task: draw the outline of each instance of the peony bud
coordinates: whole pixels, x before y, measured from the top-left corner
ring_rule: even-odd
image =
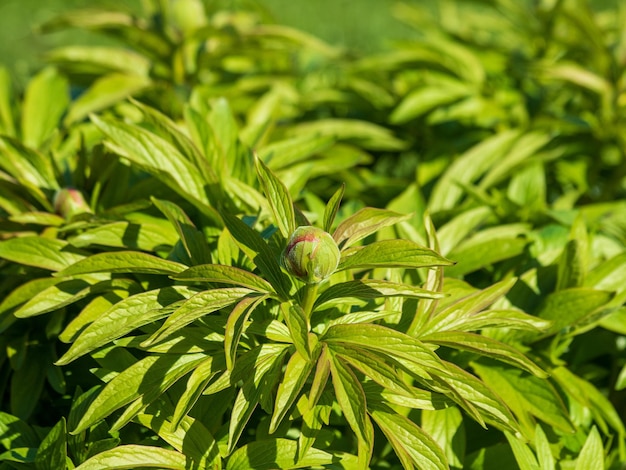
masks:
[[[292,274],[310,284],[319,283],[328,278],[337,268],[340,258],[339,248],[331,235],[321,229],[310,226],[300,226],[293,233],[282,255],[282,262],[285,269]]]
[[[79,190],[72,188],[63,188],[56,192],[53,203],[54,201],[55,212],[67,219],[69,219],[76,215],[83,213],[90,213],[92,212],[85,200],[82,194]]]

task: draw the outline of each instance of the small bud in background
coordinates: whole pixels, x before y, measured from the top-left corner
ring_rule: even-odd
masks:
[[[340,251],[332,236],[323,230],[312,226],[301,226],[294,231],[282,255],[282,264],[288,272],[310,284],[320,283],[334,273],[340,260]]]
[[[76,215],[84,213],[93,213],[85,200],[82,194],[79,190],[72,188],[63,188],[58,190],[54,198],[54,207],[56,213],[68,219],[70,219]]]

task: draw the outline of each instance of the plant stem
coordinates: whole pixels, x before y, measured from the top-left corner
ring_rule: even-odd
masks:
[[[310,318],[312,311],[314,303],[317,297],[318,283],[307,283],[304,288],[304,292],[301,301],[301,305],[306,315],[307,319]]]

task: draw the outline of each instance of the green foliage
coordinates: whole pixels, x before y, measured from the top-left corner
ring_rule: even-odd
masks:
[[[625,317],[626,286],[626,148],[624,140],[624,35],[619,33],[624,7],[595,11],[583,0],[548,2],[438,2],[436,9],[402,3],[395,12],[416,30],[416,39],[399,43],[383,55],[356,57],[292,28],[264,23],[252,12],[215,11],[199,0],[146,3],[144,17],[106,10],[70,13],[43,25],[45,32],[74,26],[110,35],[118,45],[78,45],[50,51],[49,65],[32,79],[22,94],[13,92],[7,72],[0,72],[0,367],[5,384],[0,391],[0,468],[122,468],[222,469],[325,468],[488,469],[492,468],[553,469],[621,468],[626,461],[623,390],[626,386]],[[305,277],[282,259],[293,234],[306,233],[292,260],[321,275]],[[331,256],[318,256],[317,242],[332,246]]]

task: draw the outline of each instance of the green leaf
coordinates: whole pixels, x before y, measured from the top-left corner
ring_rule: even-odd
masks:
[[[482,224],[486,222],[493,213],[491,208],[484,206],[480,206],[475,208],[465,210],[441,226],[437,230],[437,236],[440,246],[440,252],[447,255],[451,250],[462,242],[465,238]]]
[[[59,271],[81,260],[85,257],[62,240],[33,236],[26,236],[8,239],[0,242],[0,257],[16,263],[40,268],[52,271]]]
[[[404,97],[398,106],[392,112],[389,119],[390,123],[395,124],[402,124],[425,114],[439,107],[454,103],[472,92],[471,88],[461,82],[451,81],[447,81],[438,86],[425,86],[414,90]]]
[[[239,341],[243,332],[244,326],[249,316],[259,304],[265,300],[266,296],[258,296],[254,297],[245,297],[240,300],[229,315],[226,323],[224,337],[224,345],[227,370],[232,370],[236,359],[237,348],[239,345]]]
[[[24,421],[13,415],[0,411],[0,442],[4,448],[8,449],[27,448],[37,448],[40,443],[40,438],[34,430]]]
[[[596,427],[593,426],[577,459],[576,462],[575,470],[584,470],[592,468],[599,470],[604,470],[605,467],[604,462],[604,458],[605,454],[604,449],[600,435]]]
[[[481,379],[500,394],[518,418],[525,429],[525,434],[530,435],[534,434],[535,424],[530,416],[535,417],[566,433],[573,432],[574,429],[569,419],[567,411],[561,399],[549,382],[523,373],[517,370],[489,364],[473,363],[472,366]]]
[[[303,134],[288,139],[270,143],[259,150],[258,156],[268,167],[275,171],[292,166],[300,162],[305,161],[331,147],[335,142],[334,138],[327,136],[321,136],[317,134]]]
[[[512,174],[517,171],[517,175],[521,174],[518,168],[523,165],[527,165],[538,152],[543,147],[553,138],[544,131],[536,131],[522,135],[517,139],[512,147],[501,158],[497,159],[480,182],[479,188],[483,190],[493,186]],[[541,179],[535,181],[536,186],[541,183]]]
[[[269,202],[274,216],[274,220],[284,238],[288,240],[296,229],[295,213],[292,200],[288,190],[285,186],[267,166],[263,162],[260,158],[255,158],[256,167],[265,195]]]
[[[342,250],[347,248],[355,243],[385,227],[393,225],[402,221],[410,219],[412,215],[404,215],[390,210],[367,207],[358,211],[344,220],[337,228],[333,234],[333,237]]]
[[[547,437],[540,424],[538,423],[535,428],[535,440],[534,440],[539,466],[541,470],[556,470],[556,463]]]
[[[135,100],[130,101],[143,113],[144,117],[151,127],[155,128],[155,133],[177,148],[182,156],[189,160],[198,170],[202,179],[212,184],[216,184],[219,180],[213,167],[211,167],[207,157],[200,152],[193,142],[170,117],[155,109]]]
[[[4,66],[0,68],[0,133],[6,135],[14,137],[16,135],[15,122],[12,109],[13,109],[12,96],[13,96],[10,75],[8,69]]]
[[[197,353],[199,354],[149,356],[141,359],[114,377],[98,394],[84,413],[72,434],[80,433],[122,407],[140,398],[145,407],[163,393],[180,378],[206,359],[206,353]]]
[[[373,446],[373,428],[370,420],[367,414],[367,404],[365,394],[359,381],[355,375],[342,361],[334,355],[330,353],[330,368],[335,397],[341,409],[346,420],[357,437],[359,444],[359,462],[361,468],[367,468],[370,462]]]
[[[465,427],[463,423],[463,417],[460,411],[457,407],[451,407],[438,410],[422,410],[421,415],[421,427],[424,432],[431,437],[444,452],[447,462],[453,467],[462,468],[464,460],[466,447],[466,436]]]
[[[50,312],[59,309],[83,298],[90,294],[91,283],[86,280],[80,279],[72,279],[63,281],[42,290],[36,294],[16,310],[13,314],[18,318],[26,318]]]
[[[245,148],[241,144],[239,140],[239,129],[232,109],[229,102],[226,98],[222,97],[212,100],[209,112],[207,118],[213,132],[214,146],[213,151],[220,160],[215,166],[226,170],[236,179],[249,184],[253,176],[254,164],[251,153]]]
[[[193,223],[182,209],[174,203],[152,197],[151,200],[156,207],[164,214],[176,230],[184,247],[187,258],[185,261],[192,265],[211,263],[211,255],[209,246],[203,233],[198,230]]]
[[[370,122],[352,119],[344,119],[328,118],[302,123],[294,126],[290,129],[289,134],[294,136],[298,135],[315,134],[322,136],[329,136],[333,137],[337,140],[350,142],[369,150],[396,151],[405,149],[407,144],[403,141],[393,136],[393,134],[390,130]]]
[[[0,168],[4,168],[15,180],[21,184],[24,188],[46,211],[53,212],[54,208],[51,202],[52,191],[59,188],[56,178],[56,174],[49,158],[37,151],[25,146],[21,141],[5,136],[0,136],[0,149],[5,157],[0,162]],[[21,205],[15,206],[18,208],[23,206],[25,210],[31,211],[34,209],[24,201]]]
[[[447,395],[467,411],[471,417],[484,427],[486,422],[490,423],[503,430],[519,432],[519,426],[510,410],[502,399],[490,387],[470,373],[453,364],[442,361],[446,367],[439,371],[437,378],[444,387],[440,391],[445,391]]]
[[[429,201],[429,209],[432,213],[453,208],[459,201],[464,193],[460,183],[467,185],[476,180],[505,155],[519,137],[519,131],[508,130],[494,135],[471,148],[454,160],[443,175],[437,180]]]
[[[267,344],[251,351],[237,362],[237,368],[233,373],[232,381],[236,382],[241,375],[244,382],[235,399],[230,418],[228,436],[228,454],[233,451],[248,421],[259,402],[269,401],[273,394],[275,384],[279,380],[284,356],[286,349],[278,345]]]
[[[83,93],[75,100],[71,104],[63,123],[68,126],[85,118],[91,113],[105,109],[143,90],[151,85],[151,81],[148,77],[132,74],[116,73],[112,73],[100,77]]]
[[[281,304],[281,310],[285,319],[292,340],[297,351],[304,357],[311,360],[311,353],[309,343],[309,335],[310,327],[309,320],[304,310],[298,305],[287,302]]]
[[[434,440],[419,427],[407,418],[388,409],[382,409],[371,410],[370,414],[385,435],[405,469],[417,468],[425,470],[445,470],[449,469],[444,453]]]
[[[175,232],[162,224],[143,221],[139,223],[122,221],[106,224],[86,230],[68,240],[71,245],[80,248],[90,246],[102,246],[140,250],[150,252],[154,252],[166,247],[172,246],[177,242],[177,237]]]
[[[233,304],[254,291],[244,288],[234,287],[232,288],[226,288],[207,290],[196,294],[184,302],[169,316],[161,327],[147,340],[141,344],[145,347],[153,344],[158,343],[195,320],[216,311]]]
[[[402,359],[409,361],[420,368],[426,368],[422,371],[427,376],[432,372],[442,367],[440,359],[426,346],[419,340],[397,331],[380,325],[370,324],[338,324],[330,327],[320,340],[330,344],[336,342],[360,347],[366,350],[372,350],[386,355],[395,360]]]
[[[407,385],[396,370],[388,364],[385,356],[379,353],[368,351],[352,345],[346,346],[339,343],[330,343],[329,348],[334,354],[384,388],[396,393],[410,397],[419,398],[413,393],[415,389]]]
[[[597,289],[618,291],[624,288],[623,280],[626,275],[626,252],[622,252],[601,263],[595,267],[588,273],[584,283],[585,287],[594,287]]]
[[[218,373],[224,369],[225,364],[223,358],[216,356],[209,356],[193,370],[187,382],[185,390],[177,401],[176,406],[171,423],[171,429],[176,429],[196,402],[212,378]]]
[[[289,298],[289,280],[286,275],[282,272],[278,260],[278,256],[274,253],[263,239],[259,233],[249,227],[242,221],[233,215],[226,213],[221,213],[226,226],[240,248],[246,253],[253,263],[257,266],[264,276],[271,284],[280,297],[285,299]]]
[[[325,208],[323,219],[323,227],[326,232],[330,233],[335,219],[339,209],[341,201],[343,197],[345,189],[345,184],[342,184],[335,192],[331,197],[328,202]]]
[[[172,426],[172,423],[160,417],[147,414],[139,414],[135,420],[144,426],[152,430],[162,439],[170,445],[177,451],[183,453],[191,462],[187,464],[189,468],[210,468],[216,470],[221,469],[221,460],[218,447],[214,438],[204,425],[198,420],[189,417],[185,417],[180,424],[180,426]]]
[[[314,364],[309,358],[302,356],[297,350],[290,358],[286,365],[284,375],[278,386],[274,408],[269,427],[269,432],[274,433],[287,413],[298,398],[303,387],[313,368]]]
[[[23,143],[27,146],[38,149],[51,135],[56,129],[69,101],[69,89],[67,79],[59,74],[55,69],[50,67],[45,69],[31,80],[26,91],[23,105],[21,122]]]
[[[333,455],[318,449],[312,448],[303,456],[298,458],[298,442],[286,439],[266,439],[254,441],[241,447],[234,452],[228,460],[226,470],[247,470],[251,469],[260,470],[313,468],[325,465],[330,465],[334,463],[336,459]]]
[[[419,337],[425,343],[433,343],[447,347],[469,351],[495,359],[515,366],[525,370],[540,378],[547,378],[549,375],[517,349],[504,343],[485,336],[473,333],[450,331],[438,332]]]
[[[389,281],[369,279],[351,281],[335,284],[329,287],[316,299],[315,308],[337,299],[343,299],[347,297],[361,299],[376,299],[384,297],[395,297],[414,298],[437,299],[444,297],[445,295],[441,293],[429,291],[421,288],[406,284],[402,284]]]
[[[97,318],[83,330],[67,352],[55,363],[59,365],[65,365],[79,357],[107,344],[112,341],[123,336],[137,328],[157,320],[167,314],[162,308],[179,301],[186,299],[196,292],[183,286],[176,286],[158,289],[134,295],[122,300],[114,305],[102,315]]]
[[[449,266],[454,263],[448,260],[432,250],[408,240],[395,239],[397,240],[383,240],[361,247],[355,248],[342,252],[342,257],[337,270],[354,269],[365,269],[383,267],[398,267],[413,268],[439,266]]]
[[[517,437],[505,432],[505,435],[510,445],[516,460],[519,466],[520,470],[539,470],[539,465],[532,451],[527,444]]]
[[[80,70],[89,72],[100,75],[112,72],[122,72],[148,77],[151,66],[150,60],[146,57],[127,48],[121,47],[96,46],[70,45],[57,48],[51,51],[47,55],[47,59],[53,63],[64,64],[75,67]]]
[[[0,304],[0,313],[8,312],[22,305],[30,300],[40,292],[63,281],[62,279],[57,279],[49,277],[36,279],[22,283],[5,296]]]
[[[46,370],[52,361],[49,357],[45,354],[46,350],[35,345],[28,345],[27,343],[23,345],[25,355],[20,365],[16,367],[10,378],[10,389],[9,393],[11,413],[20,418],[25,419],[29,418],[40,401],[46,377]]]
[[[542,319],[551,321],[552,325],[543,336],[560,332],[566,329],[591,321],[595,312],[613,298],[613,293],[604,291],[586,288],[569,288],[549,294],[540,308],[536,315]]]
[[[115,470],[134,469],[144,467],[153,467],[171,470],[187,470],[188,460],[183,453],[158,447],[129,444],[120,446],[98,454],[90,458],[74,469],[77,470],[100,470],[104,469]]]
[[[73,276],[82,274],[107,272],[108,273],[128,273],[167,274],[175,274],[183,271],[188,268],[182,264],[160,258],[156,256],[145,253],[134,251],[119,251],[115,252],[109,252],[99,253],[80,260],[56,274],[58,276]]]
[[[44,438],[39,447],[35,461],[37,470],[44,470],[65,468],[67,455],[66,430],[66,423],[63,417],[48,433]]]
[[[216,219],[220,218],[212,207],[207,193],[208,185],[213,182],[203,179],[197,168],[171,143],[145,129],[119,121],[107,120],[92,115],[91,119],[97,126],[111,141],[110,145],[113,151],[133,162],[141,168],[152,174],[182,196],[189,199],[204,213]]]
[[[434,313],[433,318],[421,331],[425,333],[445,329],[453,329],[453,326],[462,325],[463,321],[467,321],[486,308],[507,294],[517,281],[516,277],[498,282],[482,290],[478,290],[467,295],[439,309]]]
[[[582,215],[579,214],[572,225],[570,233],[570,238],[564,247],[560,258],[558,262],[557,283],[555,290],[560,290],[568,288],[579,287],[583,285],[588,262],[589,248],[589,244],[587,228]]]
[[[458,261],[456,265],[446,269],[446,275],[450,277],[458,277],[478,270],[489,266],[495,263],[515,257],[523,253],[529,243],[527,239],[519,237],[512,238],[506,237],[486,240],[470,244],[461,245],[450,252],[447,256]]]
[[[273,286],[264,279],[248,271],[230,266],[214,264],[205,264],[192,267],[179,273],[170,276],[173,280],[190,281],[211,282],[238,285],[262,293],[270,294],[274,292]]]
[[[602,427],[604,432],[608,433],[606,423],[612,427],[621,435],[625,435],[626,431],[624,424],[611,401],[599,390],[594,385],[578,376],[568,369],[564,367],[556,367],[551,372],[553,378],[570,399],[589,409],[594,419],[598,425]]]

